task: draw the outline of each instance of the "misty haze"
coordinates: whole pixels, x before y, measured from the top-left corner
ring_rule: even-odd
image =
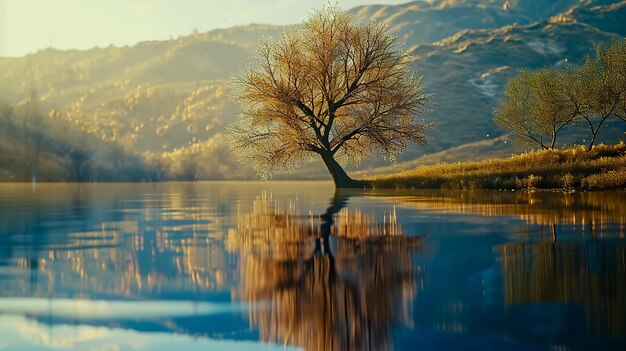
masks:
[[[626,350],[626,25],[626,0],[399,0],[279,1],[113,0],[105,2],[74,0],[0,0],[0,350]]]

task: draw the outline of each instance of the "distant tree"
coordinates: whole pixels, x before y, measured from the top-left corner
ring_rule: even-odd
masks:
[[[614,113],[614,117],[621,119],[622,121],[626,121],[626,46],[626,40],[619,41],[615,40],[609,47],[604,47],[601,49],[596,49],[596,51],[600,51],[600,56],[608,65],[609,76],[611,80],[611,84],[615,87],[617,91],[620,91],[620,97],[617,108]]]
[[[12,134],[12,126],[14,115],[14,107],[8,103],[0,102],[0,161],[3,165],[2,173],[6,173],[12,175],[15,173],[15,154],[14,150],[16,149],[14,138]]]
[[[594,46],[595,55],[586,57],[582,67],[570,68],[547,68],[536,70],[522,70],[507,83],[504,93],[504,100],[494,109],[494,119],[497,125],[508,130],[517,138],[527,143],[534,144],[544,149],[555,148],[558,134],[567,126],[588,125],[591,136],[587,149],[590,150],[594,145],[601,127],[612,117],[626,121],[626,40],[615,40],[608,44],[598,44]]]
[[[144,161],[149,171],[148,176],[148,180],[157,182],[166,180],[167,172],[168,165],[162,154],[158,153],[151,152],[147,152],[143,154]]]
[[[79,127],[72,130],[74,135],[69,138],[68,149],[66,155],[67,158],[70,162],[72,173],[73,171],[75,182],[81,182],[87,180],[89,176],[88,173],[89,164],[95,156],[95,151],[92,144],[89,140],[90,136],[86,131]]]
[[[523,143],[537,145],[544,149],[554,149],[560,132],[574,121],[577,114],[576,102],[577,98],[572,99],[571,89],[570,85],[572,81],[571,70],[542,69],[536,71],[522,70],[506,84],[504,93],[505,99],[495,110],[495,121],[497,125],[508,130]]]
[[[233,85],[241,110],[240,119],[231,127],[232,147],[243,160],[252,164],[260,175],[269,176],[276,168],[290,170],[301,162],[319,154],[338,187],[362,187],[365,183],[354,180],[344,171],[342,164],[348,163],[357,164],[374,151],[392,157],[405,149],[409,142],[425,145],[424,125],[414,121],[415,117],[423,112],[429,102],[429,96],[423,93],[422,78],[414,76],[407,77],[410,65],[408,53],[399,48],[396,39],[387,34],[385,26],[373,22],[361,23],[335,7],[316,12],[301,25],[287,29],[278,40],[267,38],[261,41],[255,67],[249,69],[241,76],[234,79]]]
[[[71,168],[74,175],[73,177],[76,182],[80,182],[84,181],[88,179],[87,170],[88,163],[93,159],[94,155],[93,151],[83,147],[74,145],[68,152],[67,156],[71,164]]]
[[[88,166],[95,156],[95,152],[92,138],[88,133],[84,114],[75,114],[71,112],[67,112],[52,110],[48,114],[56,123],[60,131],[56,135],[60,150],[58,151],[69,164],[69,178],[77,182],[82,182],[88,178]]]
[[[200,168],[197,160],[190,158],[186,158],[181,160],[177,174],[177,178],[187,181],[195,181],[199,180],[200,176]]]
[[[0,121],[2,128],[4,139],[5,142],[10,140],[12,142],[14,141],[14,137],[13,139],[11,133],[13,131],[15,114],[15,110],[14,106],[5,102],[0,102]]]
[[[589,151],[595,143],[599,131],[606,121],[612,117],[626,121],[626,40],[613,40],[610,44],[599,43],[594,46],[594,56],[588,56],[579,71],[581,76],[580,83],[584,87],[580,96],[581,106],[579,113],[580,118],[588,125],[591,133],[591,139],[588,147]]]
[[[12,140],[11,144],[13,145],[15,154],[23,160],[22,164],[25,164],[29,171],[33,184],[37,179],[37,175],[41,156],[48,142],[46,131],[48,125],[46,117],[41,113],[38,102],[38,96],[37,91],[33,89],[29,97],[24,101],[17,105],[14,112],[5,116],[5,121],[9,136]]]

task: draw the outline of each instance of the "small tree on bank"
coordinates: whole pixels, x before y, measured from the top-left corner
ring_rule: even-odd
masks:
[[[588,149],[592,148],[595,143],[600,128],[611,118],[616,118],[626,121],[625,109],[626,103],[626,40],[613,40],[610,44],[600,43],[594,45],[595,57],[586,57],[584,64],[579,70],[581,78],[580,83],[586,87],[580,96],[581,106],[579,113],[581,120],[588,126],[591,133],[591,138]]]
[[[595,55],[587,57],[582,66],[575,68],[547,68],[536,70],[522,70],[507,83],[504,92],[504,101],[494,109],[494,119],[497,125],[508,130],[520,141],[546,149],[555,149],[558,135],[564,128],[572,126],[588,126],[590,134],[588,150],[593,147],[600,130],[611,117],[626,121],[626,40],[613,40],[610,45],[600,43],[594,46]]]
[[[571,74],[569,70],[561,71],[550,69],[542,69],[536,71],[522,70],[506,84],[504,92],[505,99],[495,110],[495,121],[497,125],[510,131],[524,144],[537,145],[543,149],[554,149],[559,134],[565,127],[573,122],[577,114],[576,106],[572,105]]]
[[[424,94],[420,77],[408,77],[410,61],[407,53],[399,49],[395,39],[387,34],[384,26],[374,23],[360,23],[336,7],[316,12],[303,25],[287,29],[278,40],[266,38],[261,42],[255,66],[233,81],[235,96],[241,107],[240,119],[231,127],[232,147],[244,162],[250,162],[262,176],[267,176],[277,169],[291,170],[301,162],[317,154],[321,157],[337,187],[363,187],[364,183],[354,180],[347,175],[341,164],[346,162],[356,164],[375,150],[392,157],[405,149],[410,141],[425,145],[424,124],[414,123],[414,118],[423,112],[429,101],[429,96]]]

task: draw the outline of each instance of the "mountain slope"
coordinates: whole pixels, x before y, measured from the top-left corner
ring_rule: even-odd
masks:
[[[465,30],[434,44],[418,46],[411,51],[415,58],[413,66],[416,71],[426,73],[426,84],[429,90],[436,94],[437,106],[430,115],[437,123],[436,139],[432,139],[431,146],[436,151],[458,145],[458,141],[475,142],[488,137],[494,137],[504,133],[493,124],[490,111],[501,98],[504,84],[520,67],[534,68],[580,62],[595,42],[626,36],[626,27],[617,27],[610,24],[626,18],[626,1],[614,6],[576,9],[540,22],[524,26],[512,25],[492,30]],[[605,27],[605,32],[594,25]],[[405,159],[413,158],[410,154]]]
[[[569,10],[575,7],[586,7],[611,4],[615,2],[610,0],[560,0],[544,1],[522,0],[436,0],[432,2],[416,1],[399,5],[379,5],[359,6],[349,11],[358,17],[365,20],[373,19],[387,24],[391,33],[397,36],[409,47],[419,44],[428,44],[445,38],[465,29],[494,29],[511,24],[526,25]]]
[[[106,143],[115,143],[128,152],[142,154],[149,162],[165,169],[172,177],[221,179],[255,177],[247,166],[238,166],[227,150],[223,136],[226,127],[236,116],[236,109],[229,96],[227,84],[229,76],[243,69],[262,35],[277,36],[284,27],[264,25],[251,25],[201,33],[166,41],[143,42],[131,47],[110,47],[79,51],[46,50],[21,58],[0,58],[0,101],[17,102],[27,97],[32,88],[38,90],[43,108],[63,111],[64,118]],[[504,83],[520,68],[578,63],[594,43],[626,35],[626,1],[584,0],[531,1],[513,0],[438,0],[431,3],[418,1],[396,6],[362,6],[349,10],[359,18],[379,20],[387,24],[392,34],[399,36],[413,56],[413,69],[419,74],[424,74],[427,91],[435,94],[436,107],[425,117],[427,122],[435,122],[428,150],[412,148],[398,158],[400,162],[413,160],[427,153],[440,153],[456,147],[450,154],[467,155],[473,147],[493,155],[486,145],[491,145],[504,155],[511,152],[510,144],[501,145],[502,139],[489,140],[504,134],[492,123],[491,109],[500,100]],[[319,163],[312,163],[290,177],[325,177],[325,171]],[[365,169],[384,165],[386,161],[374,158],[359,167]],[[624,131],[622,124],[606,128]],[[468,143],[461,153],[453,151]]]

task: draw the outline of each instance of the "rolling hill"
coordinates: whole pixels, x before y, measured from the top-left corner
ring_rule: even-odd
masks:
[[[0,58],[0,100],[14,103],[24,100],[33,88],[38,92],[42,109],[63,111],[63,118],[102,143],[119,147],[130,155],[140,155],[148,166],[159,168],[163,175],[158,179],[247,179],[255,177],[251,169],[236,162],[227,150],[223,136],[226,126],[236,118],[236,110],[228,90],[228,78],[245,67],[261,35],[277,36],[283,27],[268,25],[251,25],[200,33],[165,41],[146,41],[133,46],[97,48],[85,51],[48,49],[21,58]],[[427,91],[435,94],[436,107],[425,117],[427,122],[435,122],[428,149],[411,148],[399,158],[400,165],[411,166],[426,153],[439,155],[443,160],[458,160],[443,154],[463,156],[475,151],[491,155],[508,155],[513,150],[492,121],[491,109],[501,98],[503,85],[519,68],[577,64],[595,42],[626,36],[626,1],[561,0],[553,1],[491,0],[438,0],[431,3],[418,1],[396,6],[362,6],[349,10],[358,18],[385,22],[392,33],[401,39],[413,57],[413,68],[419,74],[424,74]],[[326,176],[323,167],[315,161],[294,174],[276,176],[280,178],[317,178]],[[622,136],[626,126],[617,124],[606,128],[608,141]],[[374,158],[360,166],[365,170],[386,165],[384,160]]]
[[[409,47],[420,44],[428,44],[445,38],[465,29],[493,29],[512,24],[525,25],[546,19],[556,14],[580,7],[590,7],[600,5],[608,5],[616,2],[609,0],[552,0],[548,1],[510,0],[436,0],[431,2],[423,1],[415,1],[400,5],[380,5],[360,6],[349,11],[357,16],[365,20],[375,19],[388,25],[390,32],[397,36]]]
[[[461,143],[474,142],[501,135],[503,131],[498,129],[491,120],[491,110],[502,97],[503,85],[521,67],[536,68],[557,65],[578,64],[588,52],[593,43],[626,35],[626,28],[613,25],[617,21],[626,18],[626,1],[616,5],[572,9],[548,19],[527,25],[510,25],[491,30],[483,29],[465,30],[435,43],[416,46],[411,51],[414,57],[413,65],[416,71],[427,73],[425,82],[428,89],[436,94],[437,106],[430,115],[437,123],[436,137],[431,141],[432,150],[438,151],[457,146]]]

